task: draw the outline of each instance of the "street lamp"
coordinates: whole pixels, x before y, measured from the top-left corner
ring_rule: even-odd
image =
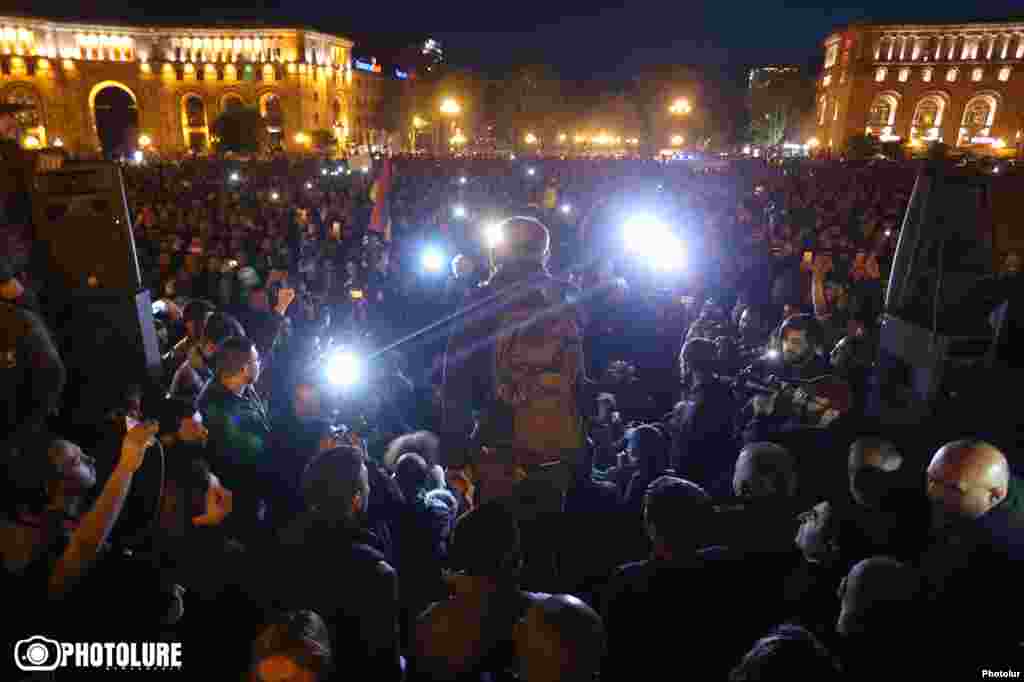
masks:
[[[525,142],[531,145],[536,144],[538,140],[536,136],[532,133],[527,133],[525,137]]]
[[[138,141],[139,146],[144,148],[149,146],[152,142],[152,139],[147,134],[143,134],[139,136]]]
[[[691,106],[686,98],[678,98],[671,106],[669,110],[672,114],[681,115],[689,114],[691,111]]]
[[[457,115],[461,113],[461,108],[457,101],[453,98],[446,98],[442,103],[440,107],[440,112],[444,114],[453,115]]]
[[[671,139],[671,144],[674,146],[682,146],[684,142],[684,139],[682,135],[673,135]]]
[[[819,140],[815,137],[811,137],[806,143],[808,147],[812,149],[818,147],[820,144]]]
[[[558,135],[558,141],[561,143],[565,143],[567,139],[567,135],[563,133],[562,133]]]
[[[419,116],[417,115],[413,117],[413,128],[419,129],[425,126],[427,122]]]

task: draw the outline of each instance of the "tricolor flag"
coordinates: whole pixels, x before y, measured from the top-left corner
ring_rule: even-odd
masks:
[[[389,207],[389,195],[392,178],[391,159],[384,159],[379,173],[371,188],[369,196],[374,205],[370,223],[369,229],[382,235],[385,241],[391,242],[391,223]]]

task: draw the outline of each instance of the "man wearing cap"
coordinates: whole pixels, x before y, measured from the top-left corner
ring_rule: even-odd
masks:
[[[509,501],[527,523],[561,510],[573,467],[581,461],[586,438],[580,406],[589,403],[580,397],[585,385],[581,325],[576,311],[574,286],[551,277],[546,266],[550,252],[548,228],[533,218],[515,217],[501,223],[501,238],[492,253],[496,275],[474,295],[469,307],[456,324],[445,355],[441,438],[446,467],[465,472],[473,482],[480,501],[501,498]]]

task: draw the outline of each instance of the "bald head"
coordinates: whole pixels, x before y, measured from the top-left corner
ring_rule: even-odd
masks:
[[[837,624],[837,630],[842,636],[859,635],[883,636],[888,633],[897,633],[906,621],[906,617],[916,611],[914,604],[921,594],[922,584],[920,576],[915,569],[891,557],[874,557],[857,562],[840,586],[841,609]]]
[[[529,609],[525,620],[517,632],[516,643],[525,679],[529,682],[568,682],[572,680],[592,680],[599,669],[605,646],[605,633],[602,619],[592,608],[576,597],[562,594],[549,597],[538,602]]]
[[[994,446],[983,441],[962,440],[946,444],[935,454],[928,468],[927,494],[937,515],[936,521],[955,518],[976,519],[986,514],[1006,498],[1009,486],[1009,467],[1005,455]]]
[[[736,464],[733,482],[734,493],[739,497],[758,498],[791,497],[796,494],[797,479],[794,459],[787,449],[773,443],[762,442],[748,445],[741,451]]]

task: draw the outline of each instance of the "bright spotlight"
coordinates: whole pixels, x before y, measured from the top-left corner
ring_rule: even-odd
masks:
[[[643,257],[656,269],[665,271],[674,270],[682,267],[684,259],[684,251],[682,243],[679,239],[665,223],[651,216],[639,216],[627,222],[624,229],[624,236],[626,249]]]
[[[885,232],[885,236],[888,237],[889,237],[892,235],[892,231],[890,230],[886,230]]]
[[[464,177],[460,177],[459,182],[459,184],[464,185],[467,183],[467,178],[463,176]]]
[[[306,189],[310,190],[314,187],[313,186],[311,182],[307,182],[306,185]]]
[[[134,153],[134,158],[135,162],[141,164],[144,158],[144,153],[140,150],[136,150]]]
[[[485,237],[488,248],[493,249],[500,245],[503,241],[504,237],[503,229],[501,223],[493,223],[485,227]]]
[[[423,268],[429,272],[436,273],[442,271],[445,265],[445,254],[438,249],[433,247],[428,247],[423,253],[421,257]]]
[[[362,377],[362,365],[357,355],[349,351],[339,351],[328,359],[326,366],[327,379],[334,385],[342,387],[350,387],[356,385]]]
[[[765,353],[764,358],[768,360],[775,360],[779,359],[780,355],[779,351],[774,349],[770,349]]]
[[[240,176],[237,172],[233,172],[230,176],[230,180],[233,182],[237,182],[240,180]]]
[[[466,214],[465,206],[460,205],[456,205],[453,209],[453,215],[457,218],[465,218]]]
[[[326,169],[322,169],[321,173],[326,176],[328,174],[328,170],[325,168]]]
[[[270,196],[271,200],[276,201],[279,199],[279,194],[275,191],[270,194]]]
[[[534,168],[530,168],[527,170],[527,174],[530,176],[534,176],[535,174],[535,170]]]
[[[570,204],[566,204],[562,205],[561,210],[563,214],[567,214],[571,213],[572,208]]]

